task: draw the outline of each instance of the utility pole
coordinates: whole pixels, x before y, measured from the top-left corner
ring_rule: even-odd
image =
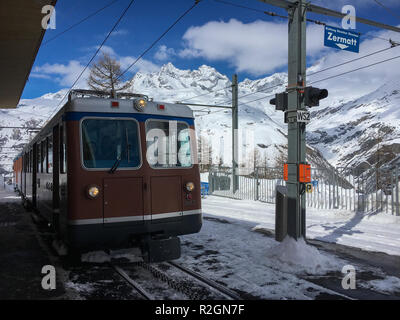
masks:
[[[285,93],[277,95],[275,102],[278,110],[286,110],[286,115],[288,126],[288,152],[287,175],[287,187],[288,191],[287,200],[287,231],[288,235],[297,240],[301,237],[306,237],[306,226],[305,185],[300,178],[300,166],[305,164],[306,156],[306,149],[305,136],[306,122],[298,122],[298,113],[302,111],[306,110],[304,100],[307,100],[307,96],[315,95],[317,100],[327,96],[327,91],[322,94],[319,98],[320,92],[313,92],[314,88],[310,87],[310,92],[306,86],[306,15],[308,11],[320,14],[340,18],[344,18],[346,14],[314,5],[304,0],[258,0],[287,10],[289,19],[288,30],[288,86]],[[371,25],[376,27],[393,31],[400,32],[400,28],[391,26],[370,20],[361,18],[357,18],[357,22]],[[319,104],[306,104],[310,106]]]
[[[289,235],[295,239],[305,236],[305,187],[302,191],[303,184],[298,182],[298,165],[305,162],[306,158],[305,141],[305,123],[297,122],[297,110],[304,110],[304,104],[300,98],[300,88],[304,87],[306,72],[306,13],[303,0],[299,0],[296,6],[289,8],[288,12],[289,16],[289,24],[288,28],[289,34],[288,71],[288,85],[287,89],[288,97],[288,112],[287,116],[288,122],[288,179],[287,183],[288,193],[288,204],[287,202],[288,213],[287,230]]]
[[[232,80],[232,178],[233,194],[237,191],[239,187],[238,170],[238,79],[237,74],[234,74]]]

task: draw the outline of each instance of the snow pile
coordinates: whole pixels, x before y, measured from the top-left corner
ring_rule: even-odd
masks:
[[[371,289],[385,293],[390,293],[388,294],[396,293],[400,295],[400,279],[396,277],[393,276],[389,276],[384,279],[380,280],[374,280],[370,281],[366,284],[362,284],[364,286]]]
[[[84,262],[95,263],[99,263],[110,262],[112,257],[105,252],[103,251],[91,251],[93,252],[88,252],[82,255],[81,257],[81,261]]]
[[[140,248],[134,247],[133,248],[123,249],[111,251],[109,255],[104,251],[93,251],[82,254],[81,259],[82,262],[95,263],[102,263],[109,262],[113,259],[126,259],[130,262],[139,262],[143,260]]]
[[[336,270],[334,271],[340,270],[343,265],[339,263],[339,261],[330,256],[327,256],[318,251],[318,249],[306,243],[303,238],[296,241],[288,235],[283,241],[275,246],[271,247],[267,254],[267,256],[273,264],[274,263],[273,267],[276,267],[280,270],[292,273],[303,273],[305,272],[309,274],[324,274],[329,271]],[[279,265],[276,264],[278,260]]]
[[[120,250],[111,251],[111,255],[112,259],[119,259],[123,258],[128,260],[130,262],[139,262],[143,261],[142,254],[140,248],[130,248],[126,249],[122,249]]]

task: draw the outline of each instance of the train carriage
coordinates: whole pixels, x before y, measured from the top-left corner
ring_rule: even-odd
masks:
[[[25,148],[22,154],[14,163],[15,170],[21,162],[20,173],[21,183],[18,187],[26,202],[50,222],[58,236],[71,248],[83,250],[99,248],[120,247],[136,242],[141,244],[145,257],[151,261],[177,258],[180,254],[180,244],[178,236],[198,232],[202,224],[199,168],[197,162],[193,112],[188,106],[150,101],[146,96],[131,94],[119,94],[118,99],[108,97],[103,93],[84,90],[72,90],[68,101]]]

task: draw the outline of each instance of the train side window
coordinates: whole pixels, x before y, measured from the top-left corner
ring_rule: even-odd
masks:
[[[52,173],[53,171],[53,144],[52,137],[48,137],[47,140],[47,171],[45,172],[49,173]]]
[[[34,164],[33,157],[33,148],[30,152],[30,173],[34,172],[33,171],[33,162]]]
[[[40,167],[41,169],[41,145],[39,142],[36,146],[37,150],[37,160],[36,169],[37,173],[40,173],[41,172]]]
[[[44,173],[47,166],[47,144],[46,140],[43,140],[41,144],[42,154],[41,168],[41,172]]]
[[[66,147],[64,131],[64,126],[61,126],[60,129],[60,140],[59,138],[60,144],[59,143],[60,147],[59,153],[60,155],[60,173],[66,173]]]
[[[192,166],[191,151],[190,130],[188,124],[184,122],[159,120],[151,119],[146,122],[147,159],[150,165],[154,168],[187,168]]]

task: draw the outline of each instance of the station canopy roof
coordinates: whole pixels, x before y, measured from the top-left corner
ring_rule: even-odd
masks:
[[[42,28],[42,20],[46,14],[41,12],[44,5],[51,5],[55,6],[57,0],[0,0],[0,108],[16,108],[21,96],[28,78],[46,30]]]

